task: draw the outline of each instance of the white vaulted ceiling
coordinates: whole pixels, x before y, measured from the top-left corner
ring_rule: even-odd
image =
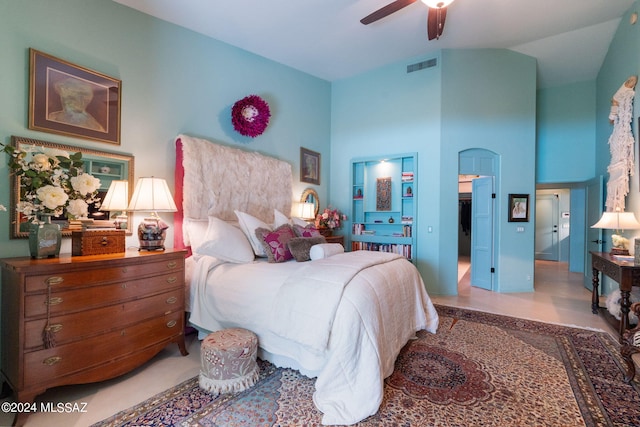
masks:
[[[428,41],[426,33],[427,7],[418,1],[383,19],[366,26],[360,23],[360,19],[393,0],[113,0],[135,9],[330,81],[352,76],[383,65],[431,53],[441,49],[506,48],[535,57],[538,61],[539,87],[548,87],[595,78],[622,17],[633,4],[633,0],[456,0],[449,6],[443,36],[438,40]]]

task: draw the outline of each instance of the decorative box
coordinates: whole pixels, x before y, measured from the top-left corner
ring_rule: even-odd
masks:
[[[92,230],[72,231],[72,256],[94,255],[114,253],[125,252],[125,230],[110,229],[106,230]]]

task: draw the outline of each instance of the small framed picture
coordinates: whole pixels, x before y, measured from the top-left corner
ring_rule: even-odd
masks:
[[[300,180],[303,182],[320,185],[320,165],[321,157],[320,153],[309,150],[302,147],[300,149]]]
[[[509,205],[508,222],[529,222],[529,194],[509,194]]]
[[[29,124],[30,129],[94,140],[120,145],[121,81],[89,69],[62,60],[34,49],[30,49],[30,79]]]

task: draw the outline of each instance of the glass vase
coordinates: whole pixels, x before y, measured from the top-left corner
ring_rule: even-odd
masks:
[[[31,223],[29,233],[29,246],[31,257],[37,259],[58,257],[60,252],[62,233],[58,224],[51,224],[51,214],[38,214],[38,221]]]

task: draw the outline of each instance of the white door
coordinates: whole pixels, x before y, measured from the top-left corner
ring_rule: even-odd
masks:
[[[540,260],[559,261],[559,200],[557,195],[553,194],[541,194],[536,196],[536,222],[535,233],[535,258]]]
[[[586,245],[585,258],[584,286],[591,291],[593,287],[592,281],[593,277],[591,263],[591,256],[590,251],[603,252],[602,230],[590,227],[599,220],[604,208],[604,180],[603,175],[595,178],[587,183],[586,200],[586,231],[585,229],[586,237],[585,241]]]
[[[491,176],[477,178],[472,181],[472,199],[471,254],[471,285],[488,290],[492,290],[493,275],[493,207],[494,202],[493,195],[493,188],[494,178]]]

